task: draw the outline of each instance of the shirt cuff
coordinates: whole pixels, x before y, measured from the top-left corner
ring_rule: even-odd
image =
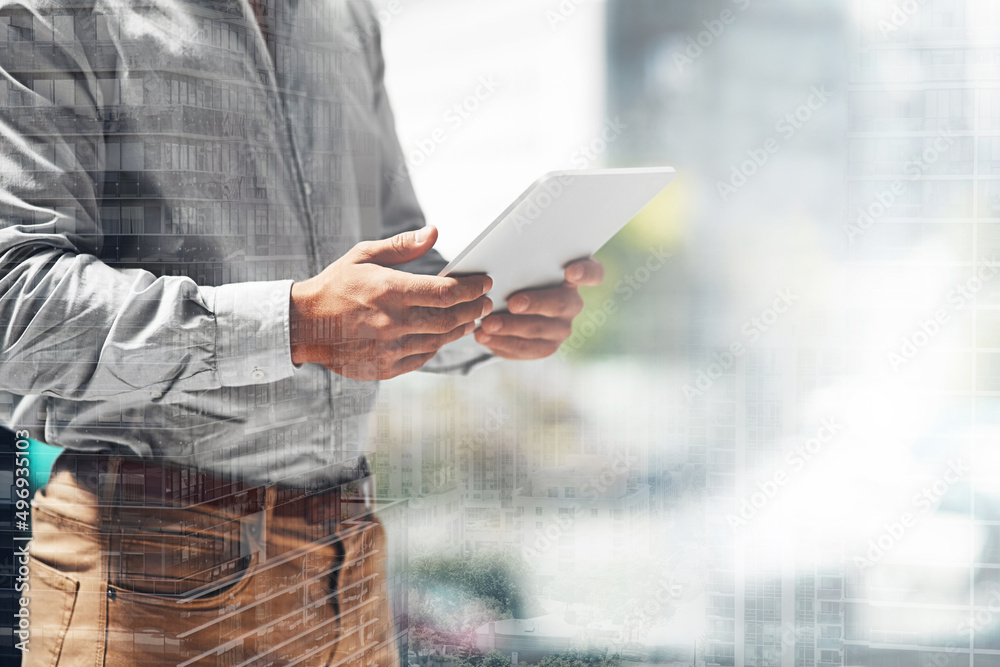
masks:
[[[295,369],[291,360],[289,309],[292,280],[240,283],[200,289],[215,292],[210,297],[216,321],[216,362],[222,386],[241,386],[272,383],[293,376]]]

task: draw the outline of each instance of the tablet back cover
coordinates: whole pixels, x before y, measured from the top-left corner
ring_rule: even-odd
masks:
[[[673,180],[676,172],[671,168],[657,168],[551,172],[537,181],[450,263],[441,271],[440,275],[461,275],[485,273],[493,277],[494,285],[489,295],[496,311],[505,310],[507,298],[519,290],[562,284],[564,267],[571,262],[592,255],[633,218]]]

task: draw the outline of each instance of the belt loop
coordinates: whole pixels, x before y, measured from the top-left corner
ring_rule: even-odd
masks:
[[[359,494],[363,500],[366,512],[371,514],[374,510],[374,497],[375,493],[374,480],[373,475],[369,475],[359,480]]]
[[[117,501],[120,494],[120,471],[122,459],[119,455],[110,455],[98,458],[97,469],[97,496],[102,508],[117,508]],[[101,460],[106,461],[107,467],[106,471],[101,470]],[[109,514],[108,519],[112,518],[113,514]]]
[[[273,520],[273,509],[276,503],[277,493],[277,487],[270,485],[264,488],[264,496],[262,506],[257,513],[249,513],[240,518],[240,557],[252,557],[256,555],[256,563],[264,563],[267,558],[268,524],[269,518]]]
[[[114,595],[112,583],[121,579],[121,557],[122,540],[119,509],[121,488],[120,479],[121,457],[117,455],[95,457],[97,480],[97,495],[99,506],[100,535],[101,541],[107,543],[107,553],[105,563],[105,574],[103,583],[107,588],[107,596],[111,599]],[[106,461],[106,470],[102,471],[102,465]]]

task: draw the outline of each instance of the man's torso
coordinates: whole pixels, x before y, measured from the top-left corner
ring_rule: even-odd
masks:
[[[20,83],[61,105],[73,105],[73,96],[96,95],[103,142],[96,155],[82,156],[83,146],[71,146],[97,183],[96,200],[103,238],[95,241],[95,255],[120,270],[143,269],[158,275],[187,275],[200,285],[307,278],[361,240],[380,237],[381,155],[379,126],[374,111],[376,47],[374,18],[366,3],[349,0],[281,0],[260,6],[256,22],[246,2],[156,2],[139,4],[117,0],[96,6],[70,2],[46,3],[37,17],[13,7],[3,12],[8,41],[0,44]],[[377,385],[353,381],[307,364],[292,377],[275,383],[198,392],[137,391],[94,403],[37,396],[13,399],[17,428],[43,426],[47,442],[82,449],[115,448],[258,481],[337,479],[343,464],[349,477],[364,442],[363,416],[373,408]],[[81,76],[75,81],[50,66],[70,30]],[[12,82],[5,92],[4,113],[29,113]],[[62,147],[48,147],[36,137],[57,163]]]

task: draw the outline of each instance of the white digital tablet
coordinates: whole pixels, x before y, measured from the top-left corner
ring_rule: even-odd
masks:
[[[508,297],[524,289],[561,285],[564,280],[564,268],[573,261],[591,256],[632,219],[675,178],[675,170],[669,167],[552,172],[540,178],[441,271],[441,276],[485,273],[492,277],[494,284],[489,296],[494,301],[494,312],[504,310]]]

